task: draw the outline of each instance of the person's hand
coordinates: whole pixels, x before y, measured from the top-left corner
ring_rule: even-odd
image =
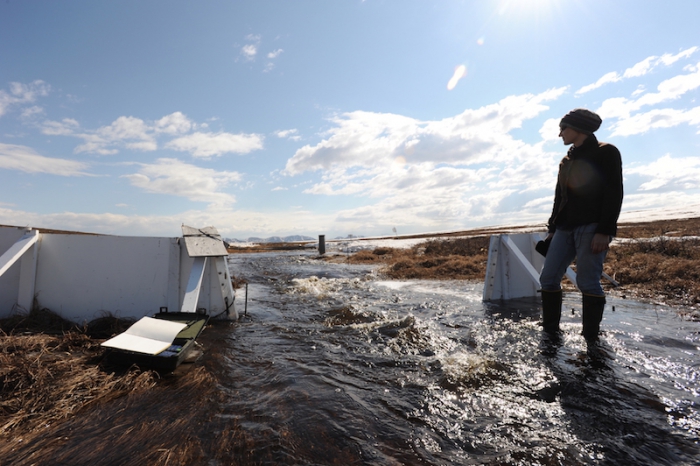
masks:
[[[554,232],[549,232],[547,236],[544,241],[547,241],[552,239],[554,235]]]
[[[605,234],[596,233],[593,238],[591,245],[591,249],[593,254],[599,253],[609,249],[610,236]]]

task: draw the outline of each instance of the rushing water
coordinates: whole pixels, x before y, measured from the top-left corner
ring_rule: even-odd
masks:
[[[580,335],[580,294],[565,295],[561,342],[546,341],[538,324],[538,301],[530,299],[491,304],[481,302],[482,284],[459,281],[383,281],[369,267],[325,262],[308,253],[231,255],[232,274],[249,280],[246,316],[232,327],[208,329],[203,337],[221,342],[223,359],[217,379],[226,399],[216,415],[220,423],[234,422],[245,440],[239,460],[252,464],[395,464],[582,465],[586,464],[673,465],[700,464],[698,406],[700,362],[700,324],[682,319],[675,310],[613,297],[608,300],[600,345],[589,349]],[[243,315],[245,293],[238,293],[237,308]]]

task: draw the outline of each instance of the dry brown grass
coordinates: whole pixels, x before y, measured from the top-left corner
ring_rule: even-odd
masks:
[[[74,327],[47,309],[0,320],[0,459],[0,464],[26,465],[37,464],[122,464],[179,465],[198,464],[214,449],[229,445],[235,440],[217,437],[202,439],[192,433],[209,415],[213,399],[217,397],[216,380],[205,367],[195,367],[175,375],[110,366],[103,358],[105,352],[98,339],[89,337],[89,332],[105,333],[122,331],[130,322],[106,316],[83,328]]]
[[[489,238],[482,236],[441,240],[433,239],[408,249],[388,248],[378,248],[372,251],[361,251],[349,257],[347,262],[354,263],[371,263],[384,264],[381,272],[390,278],[401,279],[455,279],[468,280],[483,279],[488,253]]]
[[[41,333],[7,334],[3,331],[0,335],[0,438],[11,434],[15,435],[33,431],[40,425],[49,425],[68,417],[92,403],[112,399],[130,392],[146,389],[155,383],[156,374],[134,370],[119,374],[101,369],[99,363],[103,350],[97,342],[83,333],[71,331],[58,335],[49,335]]]

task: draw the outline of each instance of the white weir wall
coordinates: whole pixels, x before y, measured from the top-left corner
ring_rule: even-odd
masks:
[[[27,311],[27,291],[33,289],[33,305],[39,308],[47,308],[69,320],[80,323],[104,316],[107,312],[117,317],[139,318],[156,313],[162,307],[167,307],[170,312],[180,311],[194,259],[189,257],[182,237],[139,237],[51,233],[40,233],[38,241],[0,277],[0,317],[6,317],[18,311]],[[197,307],[206,309],[212,315],[226,310],[213,260],[205,269]],[[27,232],[26,228],[0,227],[0,256]],[[25,294],[24,303],[20,297]]]

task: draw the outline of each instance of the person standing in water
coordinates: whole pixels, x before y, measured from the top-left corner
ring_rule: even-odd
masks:
[[[571,146],[559,165],[559,171],[552,213],[547,225],[548,235],[546,240],[549,244],[540,278],[542,294],[542,314],[544,331],[553,335],[558,334],[561,314],[562,296],[561,282],[568,266],[576,259],[576,283],[583,296],[583,336],[589,342],[597,341],[606,300],[600,281],[603,270],[603,263],[611,241],[616,232],[623,196],[622,164],[620,152],[615,146],[598,141],[594,133],[602,123],[600,116],[590,110],[578,108],[568,113],[561,119],[559,135],[565,145]]]

